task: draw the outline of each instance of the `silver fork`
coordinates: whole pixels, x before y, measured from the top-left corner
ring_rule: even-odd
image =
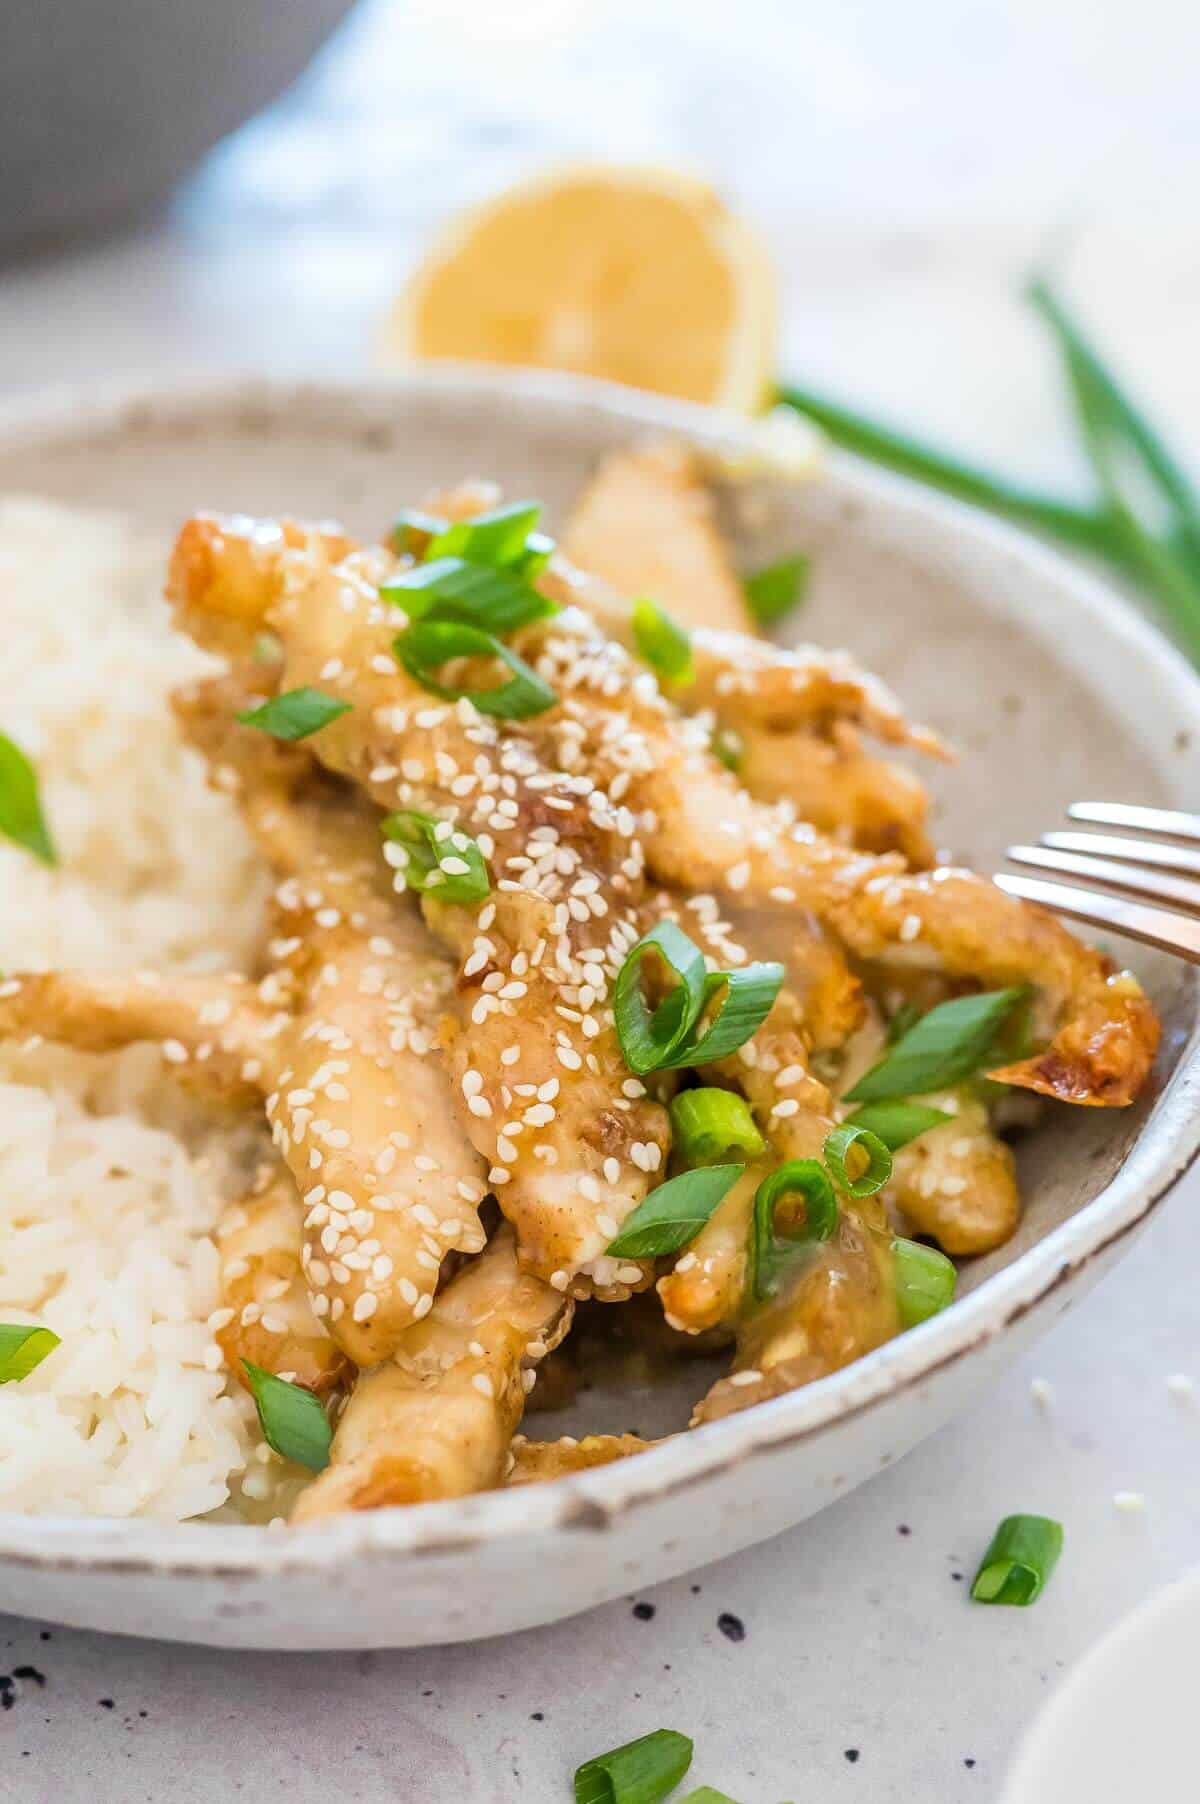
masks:
[[[1118,896],[1022,876],[997,875],[995,882],[1007,892],[1088,925],[1107,928],[1200,965],[1200,815],[1119,803],[1077,802],[1065,810],[1070,820],[1147,835],[1139,840],[1109,833],[1047,832],[1039,845],[1010,846],[1006,857],[1014,863],[1119,891]],[[1149,902],[1128,900],[1124,897],[1145,897]]]

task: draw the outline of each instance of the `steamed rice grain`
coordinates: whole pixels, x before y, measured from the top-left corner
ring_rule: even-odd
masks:
[[[39,1045],[0,1045],[0,1322],[43,1322],[63,1342],[27,1379],[0,1387],[0,1510],[180,1519],[209,1513],[237,1494],[249,1463],[249,1495],[270,1503],[253,1406],[220,1366],[208,1318],[218,1306],[216,1250],[211,1231],[224,1199],[236,1194],[262,1144],[259,1124],[221,1116],[182,1094],[148,1046],[98,1058]],[[165,545],[112,516],[78,513],[39,501],[0,500],[0,614],[5,626],[5,678],[0,725],[35,762],[61,864],[51,871],[0,839],[0,969],[249,969],[263,922],[264,875],[230,802],[208,789],[199,759],[179,741],[167,703],[171,688],[206,669],[206,659],[171,629],[161,590]]]

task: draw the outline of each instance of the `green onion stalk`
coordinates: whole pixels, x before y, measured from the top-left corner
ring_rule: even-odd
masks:
[[[1131,399],[1042,274],[1031,280],[1026,295],[1055,340],[1096,487],[1095,499],[1085,505],[1032,487],[864,415],[806,387],[789,382],[778,386],[775,400],[809,417],[840,447],[1095,557],[1143,592],[1154,605],[1160,624],[1193,662],[1200,666],[1200,495],[1152,422]],[[1147,520],[1141,502],[1145,491],[1154,497],[1160,519]]]

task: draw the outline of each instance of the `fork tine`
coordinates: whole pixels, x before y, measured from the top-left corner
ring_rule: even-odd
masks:
[[[1103,834],[1068,832],[1047,832],[1041,836],[1041,843],[1050,848],[1142,864],[1160,869],[1200,876],[1200,851],[1156,841],[1129,839]]]
[[[1032,846],[1015,846],[1008,849],[1007,857],[1015,863],[1090,881],[1129,894],[1146,897],[1152,901],[1168,903],[1195,912],[1200,912],[1200,883],[1185,878],[1137,869],[1133,866],[1071,852]]]
[[[1200,844],[1200,815],[1164,809],[1108,802],[1075,802],[1065,810],[1070,819],[1101,825],[1167,835]]]
[[[1122,935],[1200,964],[1200,923],[1168,911],[1039,879],[999,874],[993,879],[999,887],[1011,895],[1037,904],[1090,926],[1108,928]]]

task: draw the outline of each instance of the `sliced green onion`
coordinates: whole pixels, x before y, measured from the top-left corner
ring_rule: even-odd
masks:
[[[0,732],[0,834],[29,852],[47,866],[54,866],[58,861],[41,806],[37,776],[32,763],[11,739]]]
[[[984,1556],[971,1588],[971,1598],[982,1603],[1027,1606],[1036,1600],[1056,1566],[1063,1547],[1064,1531],[1060,1522],[1040,1516],[1023,1514],[1008,1517],[1001,1522]]]
[[[264,664],[277,662],[282,654],[282,644],[277,634],[269,630],[264,629],[255,634],[252,647],[252,657],[254,662]]]
[[[874,1194],[889,1181],[892,1171],[892,1156],[885,1142],[867,1127],[847,1121],[831,1131],[824,1142],[823,1156],[837,1187],[855,1199],[862,1200]],[[853,1149],[867,1160],[866,1165],[855,1178],[851,1178],[847,1166],[847,1156]]]
[[[0,1384],[19,1381],[29,1375],[60,1343],[60,1337],[50,1329],[39,1325],[19,1325],[1,1324],[0,1329]]]
[[[471,563],[498,568],[515,563],[524,553],[529,535],[537,525],[541,510],[540,504],[535,502],[515,502],[443,526],[427,547],[427,557],[431,560],[448,557],[467,560]]]
[[[873,1102],[908,1097],[951,1086],[988,1064],[999,1031],[1015,1007],[1029,994],[1024,986],[966,996],[941,1004],[927,1013],[896,1042],[889,1052],[846,1093],[846,1101]]]
[[[661,1069],[681,1043],[703,1007],[707,974],[703,955],[691,939],[670,921],[662,921],[641,938],[627,954],[618,973],[613,994],[614,1017],[622,1053],[631,1070],[641,1075]],[[651,952],[656,953],[679,982],[651,1013],[644,999],[641,982],[643,959]]]
[[[469,699],[480,712],[500,718],[523,719],[540,714],[557,703],[557,695],[526,662],[494,635],[460,622],[431,619],[416,622],[394,641],[395,654],[409,674],[426,690],[447,700]],[[499,659],[512,674],[510,680],[492,688],[477,690],[441,684],[432,674],[453,658],[484,656]]]
[[[727,769],[736,774],[740,768],[744,753],[744,744],[739,734],[733,729],[720,727],[712,735],[711,748],[713,755]]]
[[[939,1313],[953,1301],[957,1280],[957,1271],[952,1261],[938,1249],[898,1236],[892,1242],[895,1294],[899,1318],[904,1329],[912,1328]]]
[[[623,963],[614,988],[613,1006],[618,1037],[625,1060],[637,1074],[711,1063],[737,1049],[750,1038],[770,1012],[784,977],[781,963],[756,963],[731,972],[706,974],[703,956],[688,936],[670,922],[661,922],[631,949]],[[656,949],[679,978],[679,985],[650,1013],[641,990],[641,960],[650,949]],[[697,1039],[695,1030],[703,1025],[708,1004],[719,995],[720,1003]]]
[[[889,1020],[886,1027],[886,1044],[891,1046],[897,1043],[921,1018],[924,1012],[918,1003],[909,1000],[903,1004]]]
[[[778,390],[777,400],[814,420],[838,445],[962,499],[1094,551],[1108,549],[1108,524],[1101,511],[1028,489],[1002,475],[972,465],[955,456],[851,410],[809,390],[786,384]]]
[[[864,1128],[877,1137],[893,1153],[925,1133],[952,1120],[952,1116],[942,1110],[911,1101],[894,1100],[866,1105],[850,1116],[844,1125]]]
[[[387,839],[402,847],[408,857],[402,868],[407,886],[422,893],[435,893],[438,899],[453,903],[470,904],[484,899],[490,892],[490,880],[486,863],[476,841],[458,828],[417,811],[402,811],[385,817],[380,828]]]
[[[691,1764],[694,1743],[689,1738],[674,1731],[661,1729],[589,1760],[579,1767],[574,1776],[575,1804],[659,1804],[681,1780]]]
[[[652,1190],[624,1223],[618,1236],[604,1250],[613,1257],[646,1258],[680,1251],[693,1240],[746,1168],[741,1164],[708,1165],[681,1174]]]
[[[293,742],[307,738],[351,710],[351,704],[336,699],[315,688],[303,687],[275,696],[257,709],[239,712],[236,718],[242,723],[284,741]]]
[[[663,679],[678,686],[694,682],[695,675],[690,634],[664,609],[647,597],[634,601],[632,613],[632,629],[638,655]]]
[[[513,568],[528,580],[533,581],[547,566],[556,549],[556,543],[554,539],[543,533],[535,531],[528,535],[524,551],[514,563]]]
[[[807,1243],[828,1241],[836,1229],[839,1211],[835,1193],[826,1168],[816,1158],[787,1161],[759,1185],[754,1198],[751,1243],[751,1287],[755,1297],[764,1301],[777,1287],[779,1258],[788,1250]],[[781,1202],[788,1196],[798,1196],[804,1201],[804,1220],[800,1225],[789,1228],[781,1235],[776,1232],[776,1213]]]
[[[400,513],[392,529],[391,540],[393,548],[399,553],[421,554],[425,550],[427,543],[446,530],[448,523],[440,517],[419,509],[405,509]]]
[[[324,1407],[311,1391],[276,1376],[242,1358],[264,1438],[269,1446],[282,1456],[318,1472],[328,1465],[332,1432]]]
[[[783,981],[784,966],[774,962],[762,962],[707,976],[701,1012],[702,1021],[712,997],[720,995],[719,1006],[698,1040],[695,1036],[696,1022],[689,1029],[683,1042],[665,1068],[707,1065],[727,1056],[749,1040],[769,1014]]]
[[[559,612],[558,604],[535,591],[523,577],[508,570],[491,568],[448,555],[390,576],[380,587],[381,598],[404,609],[410,620],[454,620],[501,636]]]
[[[670,1102],[669,1109],[675,1154],[689,1167],[712,1165],[729,1156],[750,1161],[763,1153],[765,1144],[744,1098],[736,1093],[719,1087],[703,1087],[679,1092]]]
[[[810,572],[810,560],[805,554],[795,554],[764,567],[744,580],[743,588],[751,613],[758,624],[765,627],[776,624],[804,600]]]

